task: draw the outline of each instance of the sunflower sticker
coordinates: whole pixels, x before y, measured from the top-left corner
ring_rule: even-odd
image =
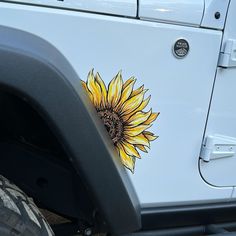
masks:
[[[151,108],[148,112],[143,111],[150,101],[151,96],[145,98],[145,95],[148,90],[144,89],[144,85],[134,90],[134,85],[137,80],[133,77],[129,78],[127,81],[123,82],[121,71],[112,79],[107,88],[99,73],[94,74],[93,70],[91,70],[88,75],[87,82],[81,81],[82,85],[96,109],[98,114],[110,136],[124,166],[134,173],[135,161],[141,158],[140,151],[147,152],[147,148],[150,148],[150,142],[155,140],[158,137],[148,130],[160,113],[153,113]]]

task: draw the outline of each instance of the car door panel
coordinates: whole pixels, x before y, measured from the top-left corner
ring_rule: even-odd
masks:
[[[204,161],[204,154],[201,159],[200,163],[200,170],[203,177],[207,182],[215,186],[236,186],[236,171],[235,173],[236,159],[235,152],[236,134],[235,119],[236,115],[234,102],[235,98],[235,93],[236,61],[235,57],[236,45],[236,29],[234,24],[235,20],[235,13],[236,5],[235,1],[231,1],[228,14],[225,28],[218,69],[217,71],[215,83],[209,115],[205,135],[205,143],[209,136],[220,135],[227,140],[225,141],[217,141],[212,147],[211,153],[215,152],[216,154],[221,152],[221,157],[219,158],[208,161],[209,162]],[[203,149],[205,144],[203,143]]]

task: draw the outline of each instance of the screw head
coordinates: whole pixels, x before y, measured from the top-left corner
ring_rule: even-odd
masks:
[[[215,19],[220,19],[221,15],[220,12],[216,12],[215,15]]]

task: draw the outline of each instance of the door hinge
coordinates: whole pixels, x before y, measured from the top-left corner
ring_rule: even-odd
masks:
[[[202,146],[200,154],[200,157],[203,161],[208,162],[211,160],[233,157],[235,155],[236,151],[236,138],[228,137],[229,136],[215,135],[211,135],[207,136],[203,145]]]
[[[220,53],[218,65],[219,67],[228,68],[236,67],[236,40],[232,39],[230,39],[225,42],[223,52]]]

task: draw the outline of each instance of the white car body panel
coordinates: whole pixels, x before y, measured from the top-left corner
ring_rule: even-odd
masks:
[[[211,135],[218,134],[231,137],[236,139],[236,128],[235,123],[236,115],[236,111],[234,102],[236,97],[235,93],[236,81],[235,82],[236,74],[236,66],[234,67],[225,69],[220,67],[217,71],[217,74],[214,89],[207,127],[205,137]],[[223,158],[211,161],[207,163],[201,161],[201,172],[205,180],[211,184],[217,186],[236,186],[236,173],[235,169],[236,165],[236,155],[228,158]],[[236,40],[236,29],[235,25],[236,7],[236,1],[231,1],[225,28],[225,33],[223,39],[222,47],[221,51],[223,52],[225,45],[229,39]],[[233,57],[236,58],[235,52]],[[234,198],[236,197],[234,192]]]
[[[204,10],[204,0],[163,0],[140,0],[139,3],[139,17],[143,19],[150,19],[154,20],[171,22],[189,24],[199,26],[201,23],[202,18]]]
[[[225,26],[223,41],[221,51],[223,51],[223,46],[229,38],[230,39],[236,39],[236,29],[235,24],[236,8],[236,2],[231,0],[230,5],[228,12],[227,20],[228,22]]]
[[[205,6],[203,18],[201,23],[201,27],[211,28],[218,29],[222,29],[224,28],[225,20],[227,13],[228,8],[230,0],[205,0]],[[215,17],[216,12],[217,13],[221,14],[219,18]]]
[[[66,8],[70,9],[86,11],[90,11],[98,13],[104,13],[108,14],[126,16],[135,17],[137,14],[137,1],[135,0],[81,0],[66,0],[62,1],[58,0],[14,0],[14,2],[33,4],[37,5],[46,6],[51,6],[61,8]]]
[[[161,113],[151,130],[160,137],[151,144],[151,148],[148,154],[143,154],[141,160],[137,160],[135,173],[130,176],[142,204],[168,205],[173,204],[183,204],[187,202],[210,201],[218,201],[231,198],[233,187],[220,188],[209,185],[201,178],[198,168],[199,154],[207,115],[222,36],[222,32],[218,31],[151,22],[63,10],[21,5],[9,3],[0,3],[1,25],[19,29],[33,34],[46,40],[56,47],[68,60],[77,72],[81,79],[86,80],[88,72],[93,68],[100,73],[105,82],[108,83],[120,69],[125,80],[132,76],[137,77],[137,86],[144,84],[149,89],[148,94],[152,96],[149,106],[156,112]],[[172,47],[176,40],[181,37],[189,41],[190,51],[185,59],[177,59],[172,53]]]

